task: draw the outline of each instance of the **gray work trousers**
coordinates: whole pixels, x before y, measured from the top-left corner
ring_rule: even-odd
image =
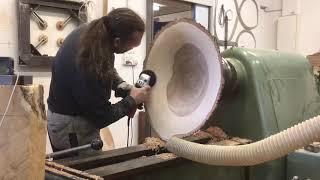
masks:
[[[48,133],[51,143],[53,150],[56,151],[67,149],[72,147],[79,146],[91,143],[92,140],[97,138],[101,139],[100,134],[100,129],[98,129],[88,120],[80,116],[75,116],[65,115],[57,113],[53,113],[49,109],[47,113],[48,123]],[[82,154],[90,154],[93,150],[82,152]]]

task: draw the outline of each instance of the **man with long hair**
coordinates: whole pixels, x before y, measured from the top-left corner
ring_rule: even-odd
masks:
[[[136,88],[125,83],[119,76],[114,67],[114,53],[123,53],[135,47],[139,46],[145,29],[145,25],[143,21],[136,13],[129,9],[125,8],[120,8],[112,11],[107,15],[88,24],[82,25],[70,33],[57,53],[52,68],[52,77],[48,101],[48,132],[53,151],[58,151],[90,143],[92,139],[100,138],[100,129],[104,128],[130,113],[137,105],[146,101],[150,93],[150,87]],[[123,99],[117,103],[113,104],[109,102],[111,90],[115,91],[116,96],[121,96]]]

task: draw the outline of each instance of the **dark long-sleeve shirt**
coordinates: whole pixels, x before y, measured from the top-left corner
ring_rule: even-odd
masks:
[[[118,85],[123,82],[124,82],[115,71],[115,76],[113,80],[102,85],[97,78],[94,78],[83,73],[76,64],[76,60],[78,52],[80,34],[86,29],[87,25],[83,25],[71,32],[65,40],[63,44],[57,53],[52,68],[52,77],[50,87],[49,97],[47,101],[49,110],[55,113],[68,115],[83,116],[90,121],[92,121],[97,128],[102,128],[109,125],[123,117],[129,113],[129,111],[136,107],[135,101],[131,96],[127,96],[117,103],[112,105],[109,101],[111,93],[111,90],[116,90]]]

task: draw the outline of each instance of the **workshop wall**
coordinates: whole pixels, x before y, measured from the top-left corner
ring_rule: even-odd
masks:
[[[320,28],[320,22],[317,17],[320,17],[320,13],[319,9],[320,5],[320,1],[318,0],[313,0],[303,1],[299,0],[302,2],[298,4],[302,5],[301,6],[298,22],[299,24],[299,30],[298,28],[299,34],[297,38],[298,38],[298,52],[303,54],[306,55],[310,55],[320,51],[320,34],[319,36]]]
[[[320,27],[320,23],[317,19],[320,15],[319,9],[320,5],[320,1],[316,0],[300,1],[302,0],[283,0],[282,17],[279,18],[278,25],[278,41],[277,45],[279,50],[284,51],[298,53],[305,55],[310,55],[320,51],[320,46],[319,44],[320,40],[319,31]]]
[[[269,0],[267,1],[263,0],[214,0],[214,6],[217,6],[216,11],[212,13],[212,31],[215,35],[214,30],[216,27],[216,34],[220,40],[224,40],[224,27],[219,24],[219,16],[222,12],[221,7],[223,4],[226,13],[229,18],[229,35],[228,33],[229,41],[232,35],[231,42],[232,41],[236,42],[238,35],[239,37],[238,43],[240,47],[272,49],[276,49],[277,35],[276,36],[277,28],[277,19],[281,16],[281,11],[267,13],[260,9],[260,6],[266,6],[270,10],[277,10],[281,9],[282,5],[282,0]],[[240,33],[244,30],[247,29],[239,23],[241,22],[236,23],[237,11],[235,3],[237,1],[239,9],[242,2],[244,2],[242,8],[238,10],[246,26],[253,27],[257,25],[258,26],[249,31],[252,35],[248,33]],[[233,37],[232,32],[235,27],[235,32]],[[214,16],[216,16],[216,21],[214,21]],[[258,4],[257,8],[254,1]],[[258,7],[258,13],[256,12]]]

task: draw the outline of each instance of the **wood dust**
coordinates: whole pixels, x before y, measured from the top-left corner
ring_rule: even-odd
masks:
[[[175,154],[171,153],[162,153],[155,156],[157,157],[164,160],[168,160],[173,159],[177,157]]]
[[[152,137],[148,137],[144,140],[146,141],[143,143],[147,148],[154,150],[152,151],[158,151],[163,148],[164,148],[165,144],[165,142],[158,138]]]

